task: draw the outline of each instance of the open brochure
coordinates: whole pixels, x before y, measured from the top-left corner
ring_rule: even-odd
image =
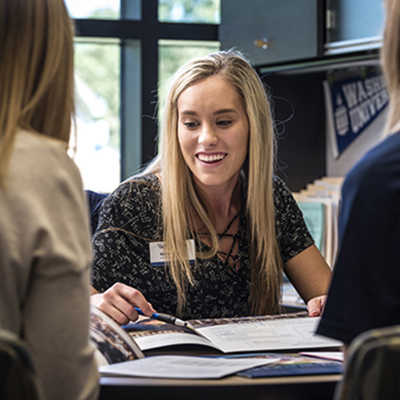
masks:
[[[90,312],[90,338],[96,349],[96,359],[99,366],[134,360],[144,358],[144,355],[135,342],[118,324],[94,306],[92,304]]]
[[[189,328],[172,325],[156,320],[148,318],[141,318],[135,323],[127,325],[123,328],[137,344],[142,351],[177,345],[200,345],[215,349],[223,353],[266,351],[318,349],[339,347],[343,343],[315,334],[319,318],[309,318],[307,312],[300,313],[284,314],[273,316],[265,316],[234,318],[188,320]]]
[[[339,373],[341,366],[325,360],[323,364],[315,359],[306,363],[304,355],[295,362],[286,355],[278,354],[255,354],[254,351],[331,348],[342,344],[314,334],[318,318],[309,318],[306,313],[288,314],[273,316],[194,320],[188,321],[190,328],[180,327],[144,317],[123,328],[94,306],[92,306],[90,320],[90,337],[97,349],[96,355],[100,373],[107,375],[191,379],[214,379],[244,371],[243,376],[253,377],[274,376],[281,374]],[[200,345],[219,350],[223,353],[241,353],[237,355],[197,357],[166,355],[144,357],[142,351],[168,346],[181,344]],[[241,352],[247,352],[243,356]]]

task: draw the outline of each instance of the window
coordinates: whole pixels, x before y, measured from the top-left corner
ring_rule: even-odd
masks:
[[[159,0],[158,7],[158,15],[159,21],[168,22],[193,23],[209,23],[220,24],[220,0],[189,0],[184,1],[180,0]]]
[[[65,0],[69,13],[72,18],[80,18],[103,19],[120,19],[120,0]]]
[[[86,189],[104,192],[111,192],[120,181],[129,177],[156,155],[157,150],[158,120],[156,112],[162,110],[162,104],[158,110],[157,101],[163,102],[163,93],[159,82],[164,82],[182,64],[190,58],[218,49],[219,0],[195,0],[191,1],[157,0],[65,0],[71,14],[75,19],[76,31],[75,59],[77,94],[77,135],[75,160],[81,171]]]
[[[74,159],[81,172],[85,188],[106,193],[111,192],[120,182],[120,62],[120,49],[119,40],[89,40],[84,41],[78,40],[75,45],[75,79],[76,101],[76,133],[72,139],[76,139],[76,151]]]

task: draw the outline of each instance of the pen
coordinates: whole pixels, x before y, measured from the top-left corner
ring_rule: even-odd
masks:
[[[187,322],[173,316],[172,316],[165,314],[157,313],[153,313],[153,315],[149,318],[155,319],[161,321],[179,326],[181,326],[188,327]],[[143,315],[141,316],[146,316],[140,308],[136,307],[134,307],[138,314]]]

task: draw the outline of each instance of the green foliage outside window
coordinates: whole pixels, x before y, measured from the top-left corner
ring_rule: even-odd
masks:
[[[220,0],[159,0],[158,15],[159,21],[168,22],[182,22],[211,23],[218,24],[220,21]]]
[[[100,119],[106,119],[110,128],[110,144],[115,148],[119,148],[120,136],[120,121],[119,117],[120,99],[120,48],[119,44],[96,43],[77,43],[75,46],[75,68],[77,79],[82,80],[87,87],[106,105],[106,109],[105,113],[95,109],[87,109],[88,105],[78,97],[78,111],[81,110],[81,116],[89,122],[95,122]]]

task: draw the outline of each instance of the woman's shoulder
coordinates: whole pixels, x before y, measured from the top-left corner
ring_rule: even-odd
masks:
[[[370,195],[376,193],[382,196],[382,191],[392,187],[392,181],[396,181],[400,171],[400,133],[395,133],[384,140],[379,144],[370,150],[347,174],[343,187],[344,192],[348,191],[368,194]]]
[[[161,186],[159,180],[155,174],[148,174],[150,175],[136,176],[128,179],[123,182],[109,195],[105,201],[105,203],[116,204],[120,207],[132,207],[132,205],[136,205],[137,207],[148,208],[158,208],[161,197]]]
[[[32,236],[37,231],[48,232],[55,237],[71,228],[70,232],[77,228],[74,238],[84,246],[90,247],[88,242],[87,207],[82,186],[82,180],[78,168],[67,153],[67,144],[59,140],[49,138],[40,134],[21,130],[17,132],[15,144],[12,155],[9,172],[7,176],[6,189],[7,195],[1,197],[2,207],[7,207],[17,227],[22,232],[21,237],[29,231]]]
[[[30,184],[36,186],[39,181],[42,186],[60,185],[64,182],[75,182],[78,187],[82,190],[82,183],[79,171],[75,163],[67,153],[67,143],[60,140],[48,137],[37,133],[24,130],[19,130],[17,134],[12,156],[10,172],[11,179],[16,180],[28,188]]]
[[[273,195],[276,202],[280,199],[285,198],[290,198],[290,200],[293,196],[290,190],[287,185],[283,180],[283,179],[276,175],[273,175]]]
[[[366,173],[380,173],[384,168],[392,167],[400,169],[399,161],[400,159],[400,132],[391,135],[367,152],[363,158],[355,165],[354,170],[358,171],[362,171]]]
[[[287,190],[287,187],[283,180],[277,175],[274,174],[272,178],[273,182],[273,189],[276,190],[281,190],[286,188]]]
[[[147,187],[152,190],[157,191],[161,190],[161,184],[160,180],[156,174],[150,173],[152,174],[140,175],[127,179],[129,180],[124,181],[127,183],[133,183],[131,184],[141,186],[143,187]]]
[[[132,193],[148,193],[154,196],[160,195],[161,191],[161,186],[160,182],[158,178],[155,174],[150,174],[148,175],[138,176],[132,177],[126,180],[120,184],[112,194],[113,195],[128,195]]]
[[[61,157],[60,162],[62,162],[69,157],[67,153],[67,143],[38,133],[20,129],[17,133],[15,143],[13,154],[17,157],[21,157],[22,156],[26,158],[25,164],[34,159],[35,162],[40,161],[38,165],[47,163],[53,157]]]
[[[106,198],[102,205],[97,232],[101,232],[111,227],[116,228],[122,228],[136,235],[150,238],[157,237],[161,218],[161,194],[159,181],[155,175],[147,175],[129,179],[120,184],[117,189]]]

